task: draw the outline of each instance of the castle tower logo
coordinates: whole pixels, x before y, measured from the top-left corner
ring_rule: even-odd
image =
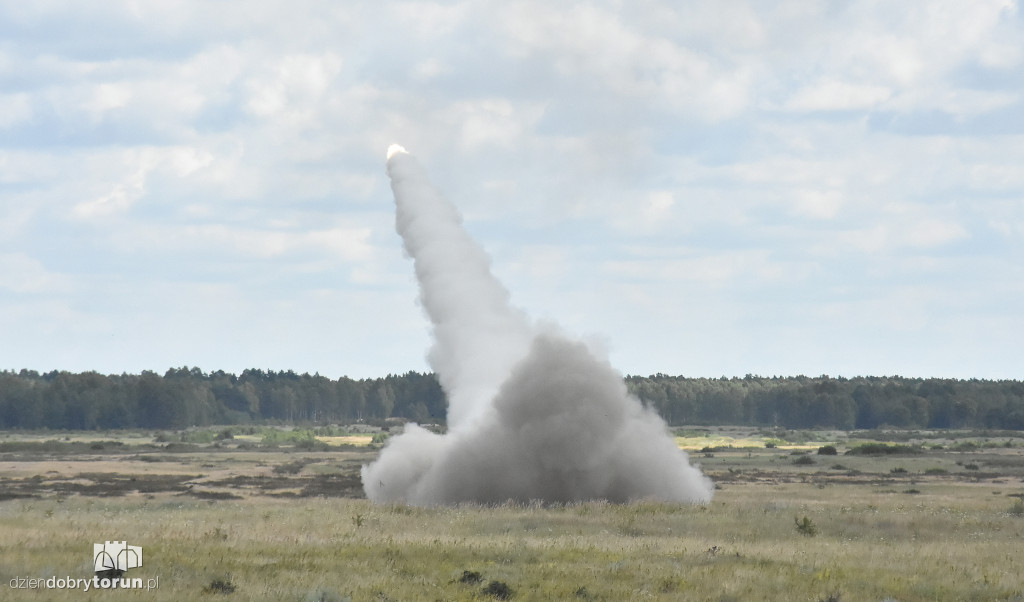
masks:
[[[114,574],[122,574],[131,568],[137,568],[143,566],[143,550],[141,546],[129,546],[126,541],[107,541],[102,544],[93,544],[94,550],[94,568],[97,573]]]

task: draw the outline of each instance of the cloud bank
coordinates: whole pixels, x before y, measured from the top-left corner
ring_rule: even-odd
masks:
[[[0,257],[0,367],[140,372],[187,364],[236,372],[255,367],[366,377],[428,368],[422,353],[430,334],[407,305],[416,288],[393,244],[394,216],[376,155],[398,136],[430,161],[431,177],[458,202],[471,232],[485,239],[499,277],[530,316],[556,319],[572,332],[604,332],[616,343],[609,356],[624,373],[693,375],[814,374],[1021,378],[1019,336],[1024,326],[1024,16],[1018,0],[804,3],[644,1],[643,10],[622,2],[551,3],[538,0],[415,2],[396,0],[284,3],[265,0],[146,2],[0,2]]]

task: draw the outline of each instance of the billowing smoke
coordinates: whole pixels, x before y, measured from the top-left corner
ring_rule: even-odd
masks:
[[[432,323],[435,342],[427,357],[449,399],[449,431],[442,436],[412,424],[387,444],[376,461],[362,468],[363,487],[369,500],[427,505],[467,502],[494,503],[517,501],[567,502],[599,499],[620,502],[646,498],[699,503],[710,501],[713,486],[676,446],[662,418],[628,394],[620,374],[605,360],[581,342],[574,341],[550,327],[539,327],[509,304],[509,294],[491,272],[489,257],[463,228],[457,210],[436,191],[415,159],[396,144],[389,149],[387,166],[396,202],[396,227],[415,266],[421,301]]]

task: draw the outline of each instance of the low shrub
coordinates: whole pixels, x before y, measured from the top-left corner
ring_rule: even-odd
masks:
[[[236,586],[228,579],[215,578],[208,586],[203,589],[203,592],[209,594],[213,593],[226,594],[231,594],[236,590]]]
[[[809,517],[805,516],[801,519],[794,517],[797,531],[802,535],[812,537],[817,534],[817,528]]]
[[[314,463],[318,460],[311,458],[304,458],[276,466],[271,470],[276,474],[287,474],[294,475],[300,473],[305,466],[312,463]]]
[[[880,443],[867,443],[852,448],[846,452],[846,455],[910,455],[922,453],[919,447],[895,444],[892,445]]]
[[[208,444],[214,442],[216,438],[216,434],[213,430],[195,430],[182,432],[179,437],[179,440],[184,443],[203,444]]]
[[[308,451],[324,451],[328,450],[330,446],[324,442],[314,438],[302,439],[295,442],[294,446],[296,449]]]
[[[483,589],[483,593],[502,600],[506,600],[511,598],[513,593],[512,589],[506,584],[500,581],[492,581]]]

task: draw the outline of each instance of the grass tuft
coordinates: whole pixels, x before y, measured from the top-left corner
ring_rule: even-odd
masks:
[[[1019,517],[1024,516],[1024,499],[1017,499],[1015,503],[1011,506],[1007,513],[1012,516]]]
[[[485,594],[501,600],[506,600],[511,598],[513,594],[513,590],[505,583],[500,581],[491,581],[483,590],[484,595]]]
[[[802,519],[794,517],[797,531],[802,535],[809,537],[812,537],[816,535],[818,531],[817,527],[809,517],[805,516]]]
[[[231,594],[236,590],[236,586],[230,581],[230,578],[214,578],[208,586],[203,589],[203,593],[210,594],[222,594],[226,595]]]

